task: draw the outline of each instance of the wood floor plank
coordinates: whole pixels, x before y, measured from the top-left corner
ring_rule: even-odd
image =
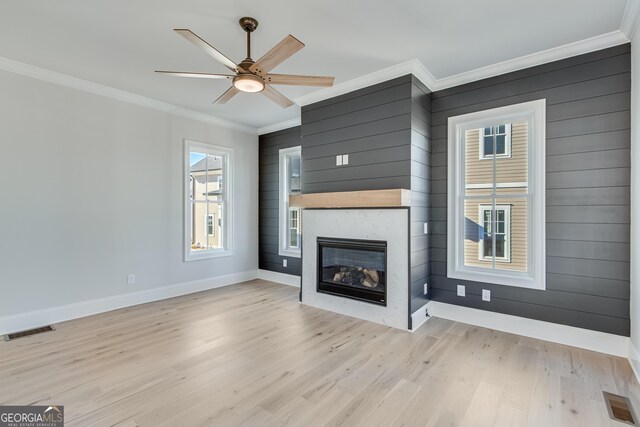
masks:
[[[435,318],[414,333],[403,331],[298,304],[296,289],[260,280],[104,313],[55,325],[56,331],[0,344],[0,404],[64,404],[67,426],[119,426],[123,427],[170,426],[442,426],[521,426],[610,425],[601,391],[629,396],[637,409],[640,389],[625,359]]]

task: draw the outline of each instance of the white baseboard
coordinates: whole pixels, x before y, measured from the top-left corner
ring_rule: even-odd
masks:
[[[599,352],[626,358],[630,356],[630,339],[626,337],[564,325],[498,313],[438,302],[430,301],[427,305],[430,316],[437,317],[510,333]]]
[[[217,277],[155,288],[76,303],[33,311],[25,313],[0,317],[0,335],[61,322],[122,308],[179,296],[239,283],[257,278],[257,270],[251,270]]]
[[[636,348],[631,340],[629,342],[629,352],[628,356],[629,362],[635,375],[637,381],[640,383],[640,354]]]
[[[259,269],[258,272],[258,278],[261,279],[278,283],[296,287],[300,287],[301,276],[299,276],[282,273],[267,270]]]
[[[426,323],[429,318],[430,318],[427,314],[427,308],[429,303],[428,302],[423,306],[421,307],[411,315],[412,321],[412,327],[411,332],[415,331],[421,326]]]

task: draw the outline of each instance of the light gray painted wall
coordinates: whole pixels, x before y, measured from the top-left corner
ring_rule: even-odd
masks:
[[[259,268],[272,271],[300,276],[301,272],[301,259],[293,257],[283,257],[278,254],[279,236],[279,150],[301,145],[300,126],[291,128],[259,136]],[[283,259],[287,259],[287,267],[283,267]]]
[[[6,72],[0,72],[0,192],[2,199],[0,211],[0,316],[20,313],[257,269],[257,136],[227,129]],[[234,256],[183,263],[183,138],[235,148],[234,191]],[[129,273],[136,274],[137,284],[127,286],[126,279]]]
[[[630,218],[630,45],[619,46],[433,93],[432,137],[432,196],[431,275],[432,295],[433,300],[629,336]],[[547,99],[547,169],[546,173],[547,265],[547,291],[541,291],[448,279],[446,273],[447,118],[453,116],[541,98]],[[467,297],[456,297],[455,285],[467,284]],[[481,302],[481,289],[491,289],[492,302]]]

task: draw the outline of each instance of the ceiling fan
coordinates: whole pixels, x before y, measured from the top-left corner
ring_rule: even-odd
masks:
[[[334,82],[334,77],[279,74],[268,73],[274,68],[304,47],[303,43],[290,34],[255,62],[251,57],[251,33],[258,27],[258,21],[250,17],[244,17],[239,20],[240,25],[247,34],[247,57],[241,62],[236,64],[226,56],[188,29],[174,29],[174,31],[234,72],[234,74],[217,74],[194,72],[157,71],[156,73],[185,77],[215,79],[231,79],[234,85],[213,102],[224,104],[239,92],[246,92],[250,93],[261,92],[270,99],[284,108],[291,106],[293,102],[275,89],[271,85],[293,85],[331,87]]]

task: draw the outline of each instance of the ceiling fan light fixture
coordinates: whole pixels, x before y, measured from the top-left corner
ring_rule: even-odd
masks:
[[[256,75],[250,74],[240,74],[233,79],[233,84],[235,88],[243,92],[252,93],[260,92],[265,89],[265,85],[264,80],[260,77]]]

